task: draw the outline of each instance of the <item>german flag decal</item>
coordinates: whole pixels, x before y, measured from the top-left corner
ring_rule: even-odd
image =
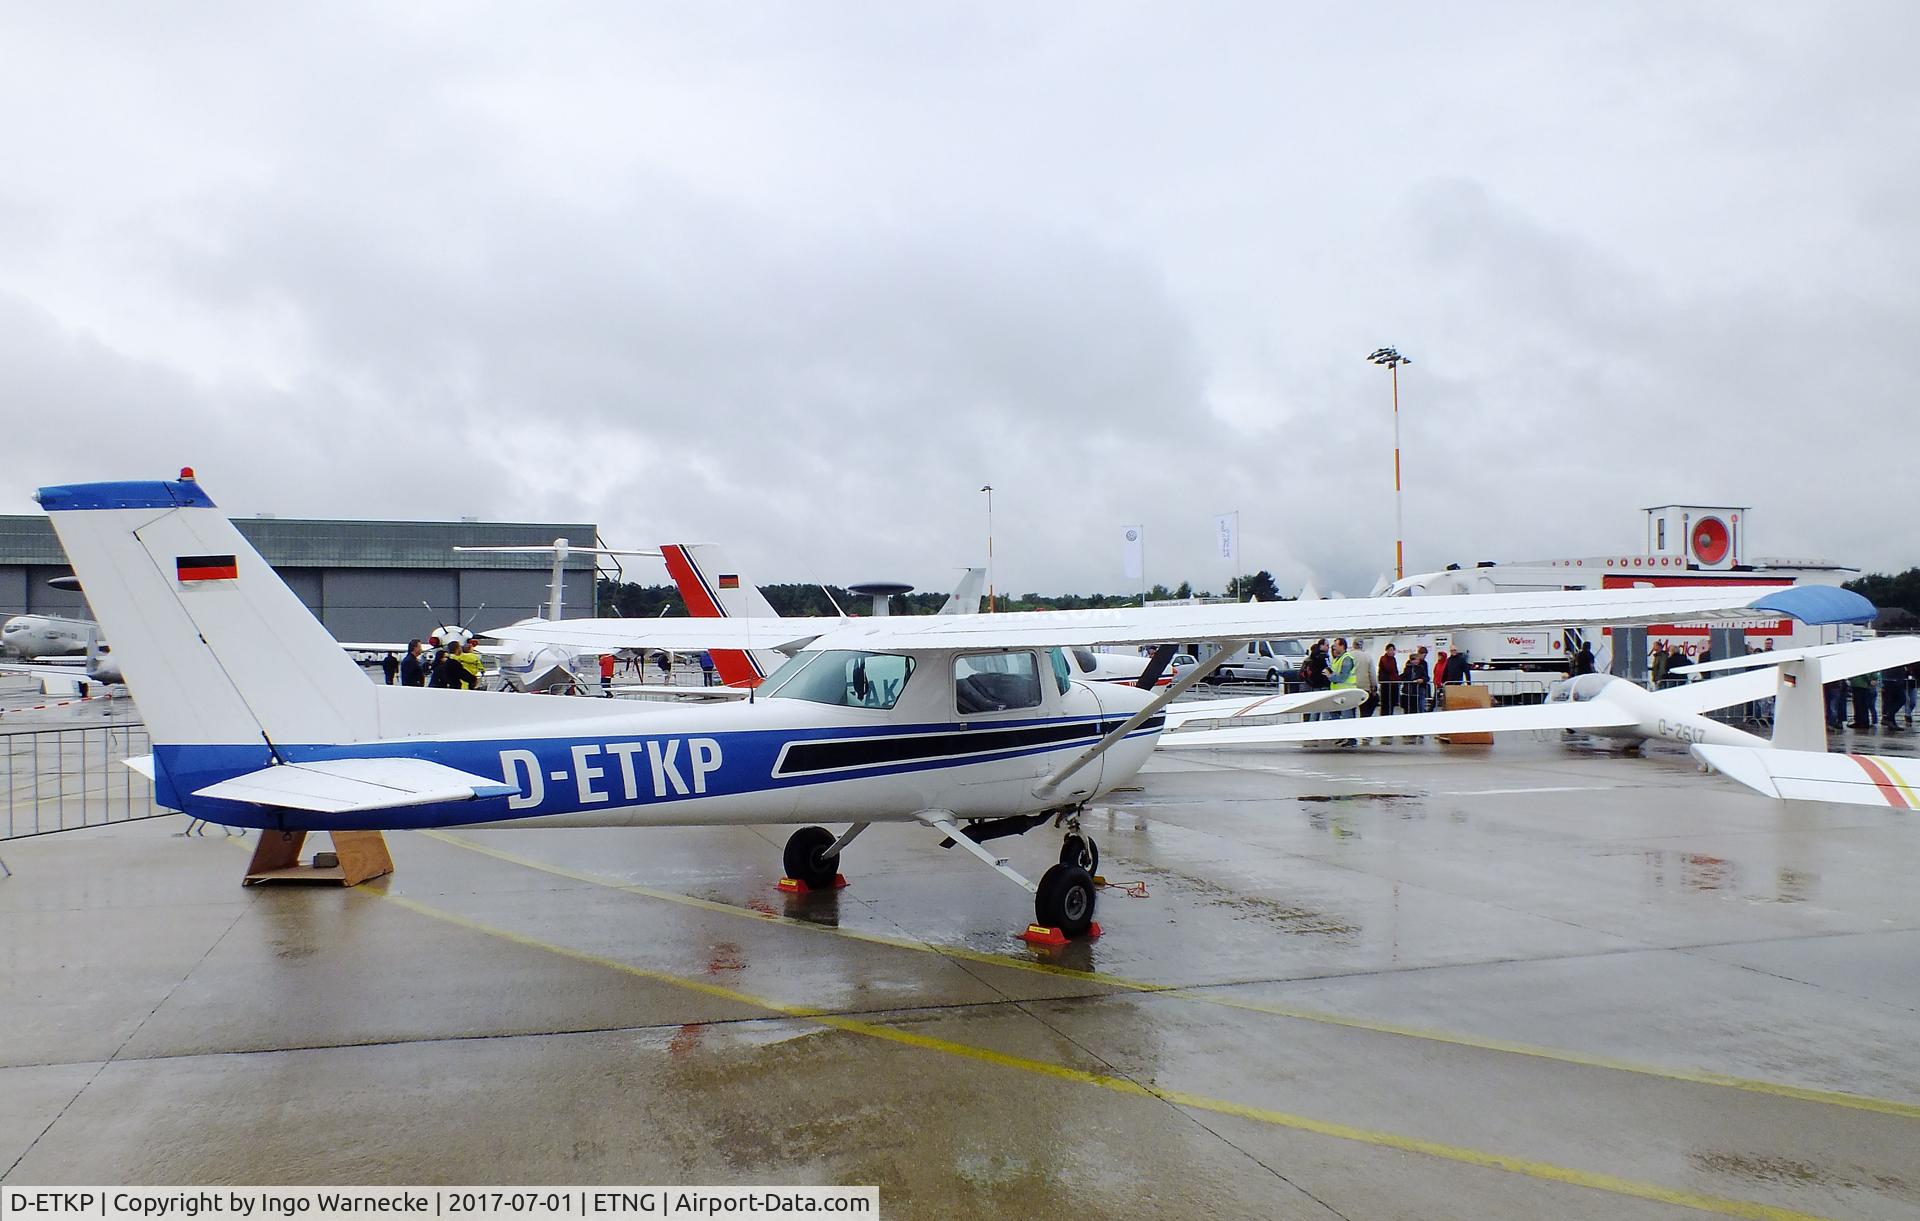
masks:
[[[718,574],[717,582],[719,589],[738,589],[740,584],[738,574]]]
[[[235,554],[183,556],[177,558],[177,578],[180,583],[237,579],[237,567]]]

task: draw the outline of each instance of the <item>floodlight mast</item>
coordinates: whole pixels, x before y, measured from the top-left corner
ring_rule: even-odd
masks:
[[[1389,367],[1392,377],[1394,445],[1394,473],[1396,529],[1396,580],[1404,579],[1404,563],[1401,470],[1397,376],[1398,367],[1402,364],[1410,364],[1411,360],[1392,347],[1382,347],[1371,353],[1367,359],[1373,364]]]
[[[986,495],[988,598],[987,607],[988,613],[994,613],[996,607],[994,589],[993,550],[992,485],[988,483],[979,490]]]

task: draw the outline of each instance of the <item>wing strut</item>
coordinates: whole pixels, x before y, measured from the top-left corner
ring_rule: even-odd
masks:
[[[952,812],[944,810],[925,810],[913,815],[918,821],[945,834],[947,838],[1031,894],[1037,892],[1037,885],[1009,867],[1007,857],[998,857],[968,836],[958,824]]]
[[[1178,651],[1178,645],[1174,643],[1167,643],[1162,645],[1155,651],[1136,684],[1139,688],[1149,690],[1156,686],[1160,678]]]
[[[1065,766],[1043,780],[1033,790],[1035,796],[1043,798],[1056,791],[1062,784],[1136,729],[1172,701],[1210,674],[1248,642],[1244,639],[1214,641],[1215,652],[1205,661],[1184,673],[1164,690],[1155,695],[1146,705]]]

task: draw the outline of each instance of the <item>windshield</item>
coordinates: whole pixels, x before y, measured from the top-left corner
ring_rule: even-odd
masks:
[[[767,698],[786,698],[839,706],[880,709],[893,709],[915,665],[911,657],[846,650],[801,651],[763,683]]]

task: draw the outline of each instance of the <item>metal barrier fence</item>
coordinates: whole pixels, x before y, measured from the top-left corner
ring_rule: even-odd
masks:
[[[154,805],[151,782],[121,761],[129,757],[147,754],[151,748],[145,726],[137,721],[69,728],[0,731],[0,785],[4,785],[4,818],[0,822],[0,841],[148,818],[173,813]]]

